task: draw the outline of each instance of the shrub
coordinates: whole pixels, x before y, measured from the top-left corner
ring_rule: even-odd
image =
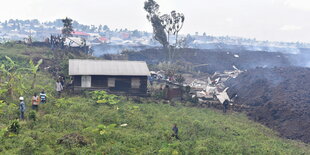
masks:
[[[0,128],[0,141],[1,139],[1,138],[5,136],[8,131],[8,128],[6,127],[4,128]],[[1,151],[0,150],[0,152],[1,152]]]
[[[107,126],[100,124],[102,125],[98,125],[97,127],[100,135],[109,134],[114,130],[117,125],[115,124],[111,124]]]
[[[20,154],[29,155],[35,154],[35,152],[37,149],[36,141],[29,137],[25,138],[22,142],[23,142],[23,146],[20,151]]]
[[[29,114],[29,119],[35,121],[36,121],[36,116],[37,118],[36,113],[36,112],[32,110]]]
[[[8,131],[16,134],[20,134],[19,133],[21,129],[21,127],[18,120],[14,120],[14,122],[13,120],[8,128]]]
[[[119,103],[120,101],[118,97],[118,96],[111,94],[109,94],[105,91],[93,91],[91,94],[92,99],[96,101],[97,104],[103,104],[114,105]]]
[[[57,141],[58,144],[61,144],[69,148],[71,148],[75,146],[80,147],[88,145],[89,143],[84,137],[78,134],[74,133],[66,135],[59,139]]]

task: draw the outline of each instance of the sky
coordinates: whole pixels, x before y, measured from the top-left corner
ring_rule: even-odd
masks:
[[[310,43],[310,0],[156,0],[160,6],[160,10],[162,14],[171,12],[173,10],[184,13],[185,17],[185,23],[181,33],[186,34],[205,33],[209,35],[220,36],[236,36],[250,38],[255,38],[259,40],[302,42],[306,42]],[[131,30],[135,29],[152,32],[151,24],[146,20],[146,12],[143,10],[144,0],[1,0],[0,11],[0,21],[11,19],[38,19],[41,21],[51,21],[61,18],[69,17],[83,24],[94,25],[107,25],[113,29],[127,28]]]

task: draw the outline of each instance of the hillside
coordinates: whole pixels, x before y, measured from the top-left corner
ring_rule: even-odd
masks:
[[[166,102],[149,98],[134,99],[103,94],[104,99],[98,101],[89,93],[78,95],[63,94],[63,98],[55,99],[53,70],[43,68],[52,67],[59,61],[65,61],[70,57],[84,57],[80,55],[67,53],[65,57],[60,58],[46,49],[35,48],[22,45],[7,47],[0,44],[0,59],[5,62],[3,56],[8,54],[21,66],[25,67],[30,59],[43,58],[55,63],[43,63],[42,67],[38,74],[36,85],[34,89],[30,89],[31,74],[23,74],[23,80],[25,87],[25,91],[16,91],[17,95],[21,93],[26,99],[27,109],[26,113],[27,121],[14,120],[19,117],[16,97],[12,100],[7,98],[6,94],[0,94],[0,154],[310,154],[310,150],[308,145],[300,142],[288,140],[279,137],[277,133],[263,126],[248,119],[245,114],[232,112],[225,115],[220,111],[212,109],[196,108],[190,103],[165,104]],[[48,95],[48,103],[39,107],[39,112],[31,111],[30,98],[33,93],[41,91],[44,87]],[[171,139],[171,128],[174,123],[178,124],[180,140]],[[65,72],[65,67],[59,70]],[[64,67],[63,64],[57,67]]]
[[[276,133],[259,124],[249,121],[245,115],[236,113],[224,115],[220,112],[208,109],[203,109],[184,107],[180,105],[175,107],[151,101],[143,100],[143,104],[136,104],[131,101],[122,100],[120,104],[114,106],[104,105],[97,105],[90,99],[79,97],[70,97],[72,98],[55,99],[45,105],[41,105],[36,121],[30,121],[20,122],[21,130],[18,135],[12,135],[1,137],[2,144],[0,149],[3,154],[17,154],[22,152],[26,154],[57,154],[61,153],[92,154],[98,153],[119,154],[148,154],[152,153],[167,154],[236,154],[240,153],[245,154],[295,154],[310,153],[310,151],[305,144],[286,140],[277,137]],[[171,127],[174,122],[178,124],[180,132],[180,141],[176,140],[170,138],[171,132]],[[10,123],[2,113],[1,117],[2,127]],[[104,127],[115,123],[116,127]],[[129,124],[122,128],[121,124]],[[64,139],[62,143],[58,143],[60,139]],[[70,136],[70,134],[77,134],[77,136]]]

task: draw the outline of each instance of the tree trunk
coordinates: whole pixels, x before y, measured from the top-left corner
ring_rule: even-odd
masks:
[[[37,73],[35,73],[34,76],[32,84],[31,89],[34,89],[37,75]]]
[[[178,42],[178,33],[176,33],[176,37],[175,44],[172,54],[171,59],[174,59],[175,55]]]
[[[13,87],[12,83],[8,84],[8,91],[11,99],[13,100],[14,98]],[[10,77],[9,80],[11,82],[11,78],[13,77]]]
[[[167,40],[168,44],[166,48],[167,48],[167,53],[168,57],[167,61],[170,62],[171,62],[171,54],[170,41],[170,34],[168,30],[167,35],[168,33]]]
[[[169,46],[164,46],[163,49],[163,51],[166,57],[166,61],[169,62],[170,60],[170,53]]]

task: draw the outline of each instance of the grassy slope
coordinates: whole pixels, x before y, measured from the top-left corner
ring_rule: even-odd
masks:
[[[0,138],[0,154],[62,154],[66,153],[87,154],[103,153],[114,154],[153,154],[155,153],[164,154],[247,154],[310,154],[309,146],[299,142],[287,140],[277,137],[276,133],[260,124],[249,121],[245,115],[236,113],[224,115],[220,112],[210,109],[203,109],[184,107],[180,105],[172,106],[160,103],[160,102],[146,99],[142,100],[144,104],[137,104],[132,101],[128,101],[122,98],[120,104],[115,106],[101,105],[97,105],[89,98],[80,96],[56,99],[49,95],[49,103],[45,105],[41,105],[36,122],[28,121],[20,122],[22,129],[19,135],[4,136]],[[76,133],[86,138],[89,143],[87,146],[78,146],[68,143],[65,145],[57,144],[57,140],[70,133]],[[12,113],[0,113],[0,128],[8,127],[9,121],[7,115],[18,116],[16,106]],[[53,87],[53,82],[51,78],[46,78],[42,72],[39,77],[37,91],[44,85],[48,87]],[[171,132],[171,127],[173,123],[177,123],[180,131],[180,141],[170,138]],[[118,124],[115,128],[109,129],[105,132],[100,134],[99,129],[101,125],[108,125],[111,124]],[[27,99],[27,116],[29,116],[30,110],[30,103]],[[121,127],[120,124],[128,123],[127,127]],[[52,88],[46,88],[49,94],[51,94]]]
[[[261,125],[248,120],[245,115],[236,113],[224,115],[219,112],[209,109],[202,109],[179,106],[172,106],[164,104],[154,104],[154,101],[142,101],[146,104],[136,104],[131,101],[123,100],[118,106],[97,105],[90,99],[79,97],[72,97],[70,98],[54,100],[48,104],[40,106],[41,110],[37,116],[38,120],[35,122],[30,121],[22,122],[22,130],[19,135],[8,138],[4,138],[0,147],[4,154],[14,154],[22,151],[30,153],[47,154],[52,154],[68,152],[75,152],[79,154],[90,154],[106,152],[110,154],[150,154],[154,153],[167,154],[175,153],[188,154],[300,154],[305,153],[309,155],[310,151],[305,144],[278,138],[274,132]],[[60,145],[56,143],[58,139],[69,133],[77,133],[85,137],[90,144],[84,147]],[[179,127],[181,141],[170,139],[171,131],[171,125],[176,122]],[[118,126],[101,135],[98,126],[102,124],[106,125],[113,124],[117,124]],[[119,126],[125,123],[129,125],[125,127]],[[28,102],[28,111],[30,106]]]

